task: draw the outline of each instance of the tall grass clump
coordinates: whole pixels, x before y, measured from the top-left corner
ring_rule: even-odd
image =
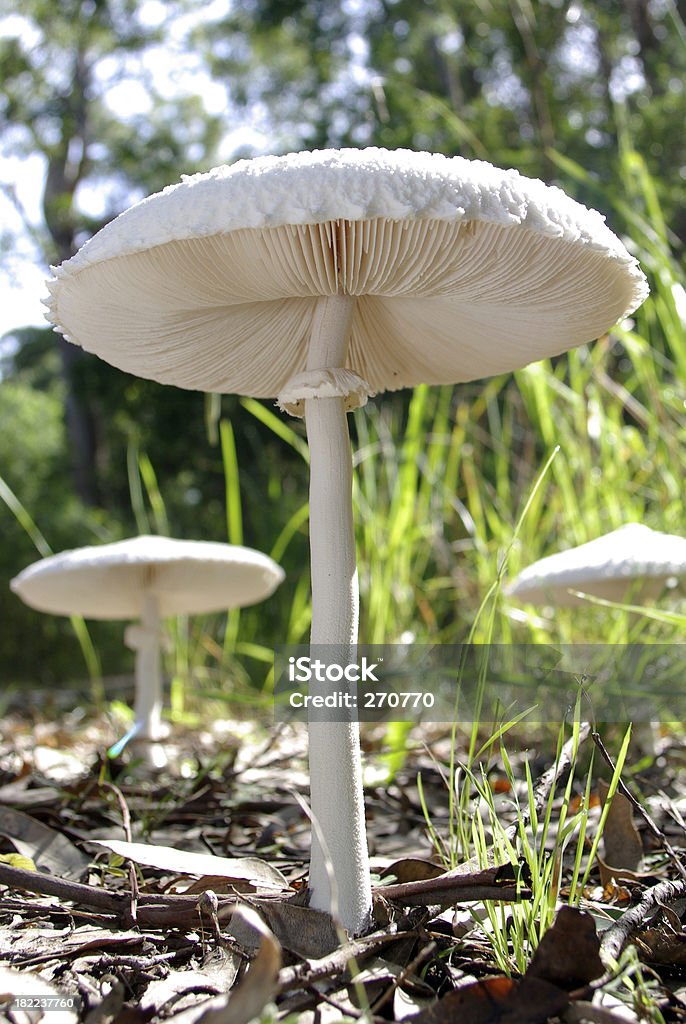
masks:
[[[529,893],[521,902],[502,903],[487,901],[471,911],[474,924],[490,945],[496,962],[505,973],[524,973],[543,935],[553,922],[560,905],[589,906],[588,886],[608,814],[626,759],[631,730],[624,733],[604,804],[592,825],[590,817],[593,800],[593,752],[589,763],[580,755],[584,734],[577,706],[570,720],[559,725],[550,772],[553,779],[546,793],[539,795],[529,759],[523,760],[523,770],[511,760],[506,743],[516,743],[516,723],[504,718],[470,764],[464,765],[445,780],[460,794],[451,804],[450,832],[453,839],[459,839],[459,849],[438,833],[420,782],[419,790],[426,821],[437,855],[448,869],[467,862],[474,870],[510,864],[518,886]],[[500,781],[500,793],[493,785],[492,769],[497,765]]]

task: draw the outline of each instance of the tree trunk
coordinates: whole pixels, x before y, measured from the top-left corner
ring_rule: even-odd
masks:
[[[87,506],[101,506],[101,497],[96,466],[97,440],[94,419],[87,399],[79,385],[79,365],[86,358],[81,350],[67,341],[59,334],[57,343],[60,356],[62,375],[65,386],[65,419],[71,459],[71,473],[75,493]]]
[[[73,59],[71,90],[58,100],[61,111],[61,137],[49,154],[43,201],[44,216],[58,262],[62,262],[73,255],[77,247],[76,241],[79,219],[75,209],[75,193],[86,169],[86,155],[88,136],[88,91],[90,84],[90,73],[84,53],[78,48]],[[59,335],[57,341],[62,375],[65,388],[65,421],[69,445],[73,486],[78,497],[87,505],[98,506],[101,502],[97,471],[97,439],[95,419],[89,397],[82,386],[80,369],[88,355]]]

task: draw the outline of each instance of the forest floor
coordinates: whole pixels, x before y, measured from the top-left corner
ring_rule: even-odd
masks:
[[[429,837],[426,812],[436,841],[448,848],[453,830],[448,782],[452,737],[446,728],[412,733],[404,762],[389,781],[382,727],[363,731],[367,817],[375,887],[374,926],[366,936],[349,939],[325,916],[302,905],[310,829],[304,802],[307,798],[305,730],[215,720],[212,731],[175,727],[168,744],[169,767],[153,772],[130,758],[112,761],[105,754],[119,727],[109,717],[72,713],[48,721],[38,713],[16,710],[0,718],[0,1019],[20,1024],[41,1019],[98,1024],[245,1024],[249,1021],[410,1021],[414,1024],[521,1024],[550,1021],[686,1021],[686,756],[675,734],[658,737],[659,752],[625,772],[628,791],[617,795],[578,907],[568,905],[576,849],[587,859],[601,816],[602,791],[593,781],[584,842],[557,842],[557,826],[583,796],[594,740],[587,734],[571,767],[552,750],[509,747],[506,765],[493,753],[480,783],[487,784],[515,856],[480,864],[468,860],[448,872]],[[531,864],[517,863],[527,828],[548,878],[531,878]],[[577,773],[571,803],[563,794],[570,770]],[[534,934],[547,914],[553,923],[540,943]],[[476,794],[465,804],[474,816],[481,812]],[[213,855],[222,861],[194,862],[193,854]],[[490,839],[493,821],[484,815],[484,834]]]

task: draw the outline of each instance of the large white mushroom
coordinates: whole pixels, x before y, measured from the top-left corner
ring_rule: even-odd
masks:
[[[484,163],[421,153],[370,149],[302,153],[244,161],[188,178],[124,212],[54,272],[48,318],[71,341],[132,373],[185,388],[279,398],[280,405],[305,418],[311,457],[310,524],[312,587],[312,645],[330,645],[344,658],[357,641],[358,593],[351,504],[351,463],[345,411],[364,404],[369,393],[427,383],[454,383],[506,372],[596,338],[643,301],[647,287],[639,267],[598,213],[585,209],[557,189]],[[311,807],[315,819],[309,881],[313,907],[334,909],[334,879],[338,914],[346,928],[357,933],[368,924],[371,902],[356,721],[310,723]]]
[[[246,606],[267,599],[284,579],[283,570],[267,555],[246,547],[210,542],[178,540],[160,536],[140,536],[126,540],[62,552],[31,564],[11,581],[11,589],[29,606],[42,612],[104,620],[137,619],[140,623],[126,627],[125,643],[136,652],[134,725],[125,738],[148,741],[150,760],[159,765],[164,761],[163,751],[153,745],[163,736],[161,721],[163,694],[160,649],[163,639],[160,620],[171,616],[197,614]]]
[[[590,541],[536,561],[521,571],[506,589],[505,594],[518,602],[562,607],[577,606],[584,603],[581,593],[615,602],[643,601],[658,597],[665,588],[683,593],[686,585],[686,538],[659,532],[639,523],[630,523]]]

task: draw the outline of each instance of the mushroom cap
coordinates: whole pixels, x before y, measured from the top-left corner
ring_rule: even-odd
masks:
[[[594,540],[544,558],[526,567],[505,590],[508,597],[526,603],[559,606],[576,606],[584,602],[568,591],[574,590],[615,602],[624,602],[627,598],[640,600],[659,596],[662,589],[672,580],[682,584],[686,581],[686,538],[655,531],[642,524],[630,523]]]
[[[343,149],[246,160],[189,177],[136,204],[98,232],[76,255],[53,271],[47,317],[70,341],[139,376],[191,389],[272,397],[306,367],[309,333],[318,298],[331,295],[357,296],[346,366],[377,391],[426,384],[455,383],[509,371],[598,337],[642,302],[648,290],[640,267],[598,213],[578,204],[559,189],[483,162],[405,151]]]
[[[220,543],[177,540],[159,536],[139,536],[118,542],[66,551],[43,559],[29,566],[11,581],[10,587],[26,604],[40,611],[57,614],[75,614],[94,619],[125,619],[142,617],[145,595],[157,597],[161,617],[204,613],[249,605],[267,598],[284,579],[284,571],[267,555],[249,548]]]

